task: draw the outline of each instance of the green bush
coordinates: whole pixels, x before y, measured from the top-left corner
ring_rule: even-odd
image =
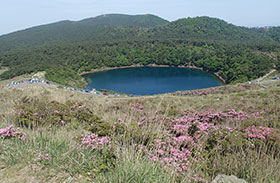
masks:
[[[99,117],[97,116],[84,105],[81,103],[69,101],[64,104],[54,101],[50,102],[45,98],[41,99],[35,98],[24,98],[17,104],[18,116],[18,124],[21,126],[30,128],[47,127],[51,128],[68,125],[75,128],[81,125],[84,129],[101,136],[108,136],[112,134],[112,125],[109,123],[104,121]]]

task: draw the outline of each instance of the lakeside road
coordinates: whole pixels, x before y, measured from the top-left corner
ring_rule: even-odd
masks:
[[[25,83],[21,83],[9,86],[6,86],[6,88],[12,88],[17,89],[29,87],[39,86],[46,87],[56,88],[59,86],[57,85],[52,84],[40,83],[29,83],[23,82]]]
[[[21,80],[23,81],[16,81],[18,82],[13,81],[5,86],[3,85],[2,84],[2,88],[12,89],[16,89],[23,90],[26,88],[36,87],[51,88],[57,89],[60,88],[70,91],[83,94],[92,95],[109,96],[118,97],[121,95],[117,94],[110,94],[105,92],[95,91],[97,90],[88,91],[83,89],[75,88],[70,87],[62,86],[58,84],[47,81],[44,81],[40,80],[40,82],[32,82],[25,80]]]

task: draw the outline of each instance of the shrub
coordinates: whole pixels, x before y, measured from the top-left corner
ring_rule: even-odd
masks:
[[[109,170],[109,168],[114,166],[116,157],[115,157],[113,148],[112,147],[112,143],[110,137],[106,136],[100,137],[96,134],[92,133],[93,134],[83,135],[82,135],[80,143],[82,143],[80,145],[81,149],[88,149],[98,154],[102,157],[99,162],[95,162],[96,166],[97,165],[93,171],[93,169],[88,171],[88,175],[96,175],[102,172]]]
[[[18,111],[18,123],[20,126],[32,128],[45,127],[49,127],[51,128],[59,126],[64,126],[70,124],[72,127],[81,126],[85,129],[90,131],[101,136],[107,136],[112,134],[112,127],[110,123],[104,121],[99,117],[97,116],[84,105],[81,103],[69,101],[64,104],[54,101],[50,102],[45,98],[41,99],[35,98],[31,99],[27,98],[23,98],[17,106]]]
[[[45,98],[41,99],[35,98],[29,99],[31,98],[23,98],[17,106],[16,106],[18,110],[18,123],[20,126],[32,128],[43,127],[62,126],[72,121],[71,115],[67,105],[62,104],[55,101],[50,102],[46,99]]]
[[[25,139],[25,134],[19,131],[16,131],[11,124],[10,126],[9,126],[5,128],[0,129],[0,138],[4,139],[13,138],[17,138],[23,140]],[[18,128],[17,130],[19,130]]]

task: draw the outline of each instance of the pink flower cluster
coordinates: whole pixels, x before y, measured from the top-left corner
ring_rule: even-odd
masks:
[[[85,105],[82,105],[76,102],[71,108],[71,110],[78,109],[86,108],[85,107]]]
[[[248,137],[252,138],[267,139],[273,139],[272,135],[273,131],[273,128],[265,127],[262,126],[256,127],[254,125],[245,129],[245,133],[249,136]]]
[[[188,136],[181,136],[179,137],[167,137],[167,139],[163,141],[164,140],[159,139],[155,140],[155,150],[148,150],[148,148],[142,147],[142,148],[147,155],[151,158],[151,160],[160,162],[164,167],[169,166],[173,167],[179,172],[183,173],[188,170],[189,165],[192,158],[192,153],[189,149],[189,147],[193,146],[194,144],[192,137]]]
[[[165,123],[166,128],[170,130],[168,135],[160,139],[155,140],[153,145],[147,146],[140,146],[140,149],[146,153],[150,158],[151,160],[159,162],[165,167],[169,166],[174,168],[179,174],[183,175],[190,170],[190,166],[194,163],[203,159],[202,155],[200,154],[203,150],[205,138],[212,131],[222,130],[230,133],[234,131],[234,129],[228,126],[223,125],[219,125],[221,121],[226,121],[245,120],[250,118],[245,112],[232,109],[228,111],[224,112],[218,112],[210,110],[202,112],[192,111],[185,112],[187,111],[182,112],[182,117],[174,119],[173,120],[163,115],[158,115],[152,118],[144,117],[140,118],[138,126],[141,126],[146,123],[155,123],[153,122],[161,123]],[[196,177],[192,179],[195,181],[202,181],[202,178]],[[267,128],[265,128],[257,128],[263,130]]]
[[[19,131],[16,131],[11,124],[10,126],[9,126],[5,128],[0,129],[0,138],[4,138],[2,139],[9,138],[17,138],[21,140],[24,140],[25,138],[25,134]],[[17,130],[19,130],[18,128]]]
[[[139,102],[136,103],[131,105],[131,109],[138,113],[144,113],[144,104]]]
[[[204,95],[208,95],[208,92],[199,92],[198,95],[200,96]]]
[[[39,154],[38,157],[39,160],[49,160],[50,158],[49,154],[45,154],[43,155]]]
[[[91,148],[93,150],[100,150],[104,149],[105,145],[106,147],[110,147],[111,143],[111,141],[110,137],[105,136],[103,137],[99,137],[97,136],[99,135],[91,133],[93,134],[83,135],[82,136],[81,143],[81,147],[86,148]]]
[[[54,113],[58,114],[62,113],[60,111],[56,110],[54,110]]]
[[[173,132],[175,132],[175,134],[180,135],[188,134],[191,129],[192,128],[196,127],[197,129],[194,130],[193,133],[196,132],[198,134],[202,133],[200,132],[204,132],[206,133],[211,129],[217,129],[218,127],[213,124],[215,123],[204,123],[197,121],[193,122],[187,122],[184,124],[175,124],[172,129]]]
[[[240,110],[238,112],[233,109],[227,112],[215,112],[210,110],[202,112],[201,113],[196,111],[185,112],[185,111],[181,113],[184,115],[184,116],[180,118],[173,120],[173,122],[178,123],[182,123],[184,124],[190,122],[208,122],[206,123],[213,122],[218,122],[223,120],[226,119],[230,121],[241,121],[251,118],[246,113]]]
[[[203,159],[200,155],[199,151],[201,151],[201,145],[197,144],[192,137],[187,134],[183,136],[169,136],[163,139],[156,139],[153,144],[151,148],[141,145],[138,146],[139,150],[143,151],[147,155],[149,156],[152,161],[158,162],[165,168],[169,167],[174,169],[177,173],[175,174],[185,176],[188,171],[187,175],[192,175],[191,179],[195,182],[206,182],[208,181],[196,175],[191,169],[192,162],[193,163]],[[198,153],[195,149],[199,149]]]
[[[24,110],[20,109],[18,113],[18,116],[22,116],[20,115],[24,114]]]
[[[247,134],[249,138],[272,139],[272,135],[274,129],[260,126],[258,127],[252,126],[246,129],[236,126],[236,121],[242,122],[249,119],[254,120],[256,116],[258,117],[264,112],[262,111],[256,112],[255,115],[249,115],[241,110],[232,109],[227,111],[219,111],[209,110],[201,112],[192,110],[190,111],[184,111],[181,113],[181,117],[173,119],[160,113],[154,117],[148,117],[144,116],[139,118],[138,125],[141,127],[148,123],[163,123],[168,133],[168,134],[160,139],[157,139],[147,146],[142,145],[138,145],[139,150],[143,152],[153,161],[159,162],[164,167],[170,167],[174,169],[178,175],[192,175],[191,179],[195,182],[208,182],[197,175],[194,175],[197,173],[191,171],[193,165],[198,162],[204,160],[203,153],[208,138],[217,133],[222,135],[225,134],[233,134],[237,132],[240,133]],[[143,105],[137,104],[138,107]]]

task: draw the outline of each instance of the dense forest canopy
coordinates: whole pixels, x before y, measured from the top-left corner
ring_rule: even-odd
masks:
[[[168,23],[168,21],[156,16],[152,15],[138,15],[134,16],[117,14],[111,14],[107,15],[103,15],[92,18],[85,19],[80,21],[62,21],[50,24],[34,27],[2,36],[0,36],[0,52],[4,51],[13,50],[19,48],[24,48],[37,46],[41,46],[63,44],[67,44],[85,41],[92,41],[97,42],[104,41],[123,40],[142,39],[139,37],[145,37],[146,31],[150,28],[156,26],[163,25]]]
[[[153,15],[142,15],[134,16],[113,14],[111,15],[104,15],[76,22],[64,21],[28,29],[0,37],[0,65],[9,67],[9,71],[1,74],[1,79],[6,79],[22,74],[45,70],[48,79],[62,84],[81,87],[81,78],[79,74],[96,68],[154,64],[176,66],[192,66],[201,67],[205,70],[218,73],[227,83],[245,82],[262,76],[273,68],[279,68],[280,42],[280,27],[250,28],[236,26],[219,19],[207,17],[201,17],[181,19],[173,22],[169,22]]]

